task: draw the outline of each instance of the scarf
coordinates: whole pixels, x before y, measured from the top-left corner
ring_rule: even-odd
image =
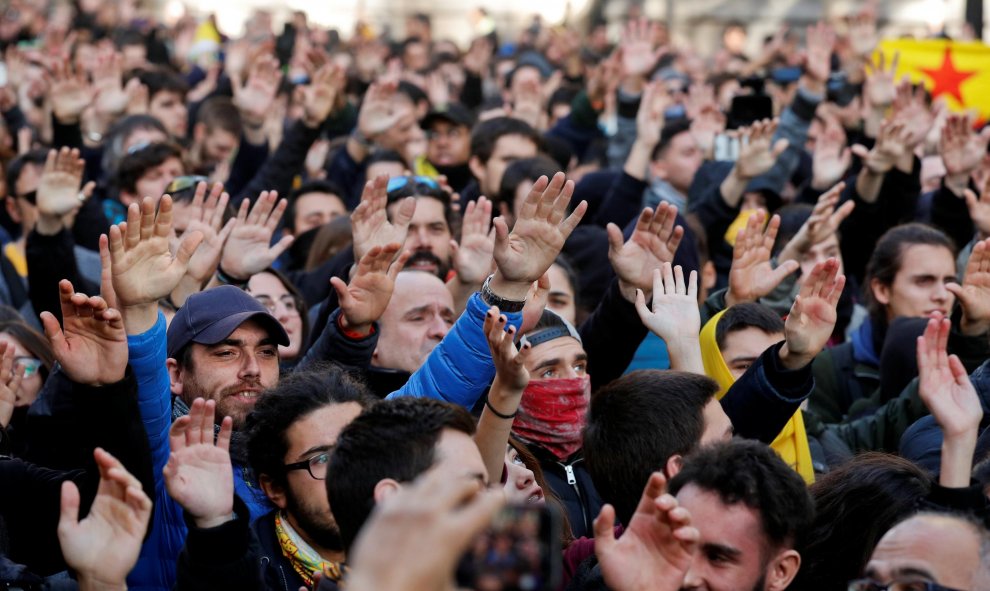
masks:
[[[289,561],[295,571],[303,580],[308,588],[312,586],[315,573],[322,572],[324,577],[336,582],[340,581],[342,574],[341,564],[325,560],[300,537],[280,511],[275,515],[275,533],[283,554]]]
[[[677,207],[680,212],[686,212],[687,198],[683,195],[668,182],[658,178],[654,178],[651,182],[644,197],[644,206],[655,208],[662,202],[666,202]]]
[[[801,409],[797,410],[771,444],[769,446],[809,484],[814,483],[814,472],[807,435]],[[705,373],[720,385],[715,397],[720,400],[724,396],[735,381],[727,366],[716,341],[716,327],[725,311],[723,310],[711,318],[700,333],[700,342]]]
[[[581,447],[581,434],[584,426],[590,398],[590,376],[577,378],[557,378],[531,381],[524,391],[517,416],[513,424],[512,431],[519,437],[525,441],[538,444],[552,453],[560,460],[565,460]]]

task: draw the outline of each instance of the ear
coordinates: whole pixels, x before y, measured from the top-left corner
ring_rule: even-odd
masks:
[[[675,454],[669,457],[664,469],[665,476],[667,477],[668,481],[679,473],[683,466],[683,456],[679,454]]]
[[[170,380],[170,389],[173,396],[182,396],[182,383],[183,373],[177,362],[174,358],[167,358],[166,363]]]
[[[668,177],[668,173],[666,165],[661,161],[655,160],[650,161],[649,169],[651,178],[659,179],[664,180]]]
[[[486,169],[484,165],[477,156],[472,155],[468,162],[469,167],[473,175],[478,181],[479,185],[484,186],[484,183],[486,175]]]
[[[788,549],[783,551],[771,560],[767,568],[764,589],[767,591],[784,591],[791,583],[799,570],[801,563],[801,556],[795,549]]]
[[[701,283],[705,290],[708,291],[713,290],[717,282],[717,271],[713,262],[710,260],[703,265],[701,273]]]
[[[11,220],[18,224],[21,224],[21,214],[16,202],[16,198],[13,194],[9,194],[4,200],[6,210]]]
[[[890,287],[879,280],[875,278],[871,280],[870,287],[872,294],[877,302],[883,305],[888,305],[890,302]]]
[[[280,509],[285,509],[287,505],[287,500],[284,488],[276,483],[266,474],[261,474],[258,481],[264,493],[273,504]]]
[[[389,478],[385,478],[376,484],[373,493],[373,497],[376,505],[379,504],[395,495],[401,490],[402,486],[399,482]]]

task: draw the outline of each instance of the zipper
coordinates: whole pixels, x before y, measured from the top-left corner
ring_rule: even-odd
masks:
[[[590,525],[586,508],[582,493],[578,484],[573,468],[573,464],[566,464],[558,462],[558,463],[564,470],[568,485],[574,490],[577,496],[580,507],[581,507],[582,519],[585,531],[590,531]]]

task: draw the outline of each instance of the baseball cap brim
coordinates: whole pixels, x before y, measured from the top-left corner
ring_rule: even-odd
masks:
[[[201,330],[185,343],[179,344],[175,347],[176,352],[190,342],[206,345],[214,345],[226,339],[240,326],[246,321],[251,320],[258,322],[269,334],[275,340],[276,344],[285,346],[289,345],[289,337],[284,329],[277,319],[266,312],[246,311],[224,317]]]

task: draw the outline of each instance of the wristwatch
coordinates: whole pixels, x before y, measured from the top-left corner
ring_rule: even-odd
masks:
[[[495,274],[491,274],[484,282],[480,293],[483,301],[489,306],[494,306],[498,307],[500,312],[505,313],[519,312],[522,311],[526,302],[525,300],[519,301],[506,299],[499,296],[490,290],[490,284]]]

